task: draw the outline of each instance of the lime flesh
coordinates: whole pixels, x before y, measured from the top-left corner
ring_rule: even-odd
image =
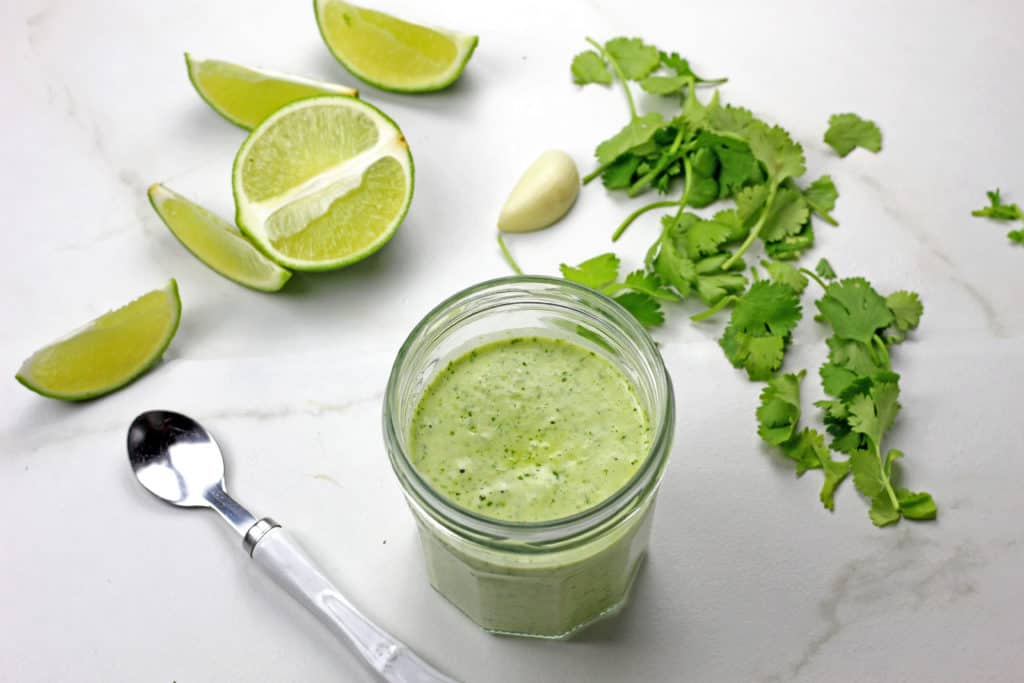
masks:
[[[384,245],[391,238],[407,212],[413,192],[413,162],[402,132],[386,115],[361,100],[345,97],[318,97],[294,103],[275,113],[251,133],[237,154],[232,175],[236,206],[236,223],[246,235],[277,263],[295,270],[323,270],[337,268],[361,260]]]
[[[181,305],[176,282],[172,279],[165,287],[151,291],[126,305],[97,318],[82,328],[36,352],[23,363],[15,378],[26,387],[47,397],[72,401],[86,400],[104,395],[124,386],[140,376],[158,361],[174,336],[180,320]]]
[[[215,111],[229,121],[249,131],[275,111],[294,101],[313,96],[335,94],[355,96],[357,91],[348,87],[287,74],[247,67],[226,61],[197,58],[186,52],[185,57],[189,78],[200,97]]]
[[[235,227],[209,211],[161,184],[153,184],[147,193],[154,209],[172,233],[192,254],[217,273],[237,283],[257,290],[271,292],[280,290],[291,276],[290,272],[267,258],[240,233]]]
[[[478,37],[440,28],[431,28],[406,21],[384,13],[350,4],[341,0],[314,0],[314,7],[320,32],[328,48],[339,62],[354,75],[370,85],[386,90],[401,92],[423,92],[439,90],[451,85],[462,73],[478,42]]]

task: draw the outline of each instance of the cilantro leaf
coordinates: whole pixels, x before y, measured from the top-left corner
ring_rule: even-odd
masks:
[[[780,183],[786,179],[803,175],[806,169],[802,146],[793,141],[787,132],[779,126],[770,127],[766,124],[756,119],[751,122],[746,131],[750,148],[755,157],[762,163],[773,182]]]
[[[860,376],[872,376],[877,372],[887,368],[878,361],[870,346],[862,342],[844,339],[833,336],[828,338],[826,342],[829,348],[829,362],[846,368]]]
[[[742,275],[738,273],[721,272],[707,275],[699,275],[696,281],[696,289],[699,297],[707,306],[714,306],[728,296],[737,294],[745,289],[747,285],[747,279]]]
[[[739,217],[743,223],[750,223],[763,207],[767,199],[768,193],[768,188],[762,184],[749,186],[736,195],[737,212]]]
[[[731,363],[738,368],[744,368],[752,380],[767,379],[781,366],[785,349],[791,332],[801,317],[799,294],[786,284],[767,281],[754,282],[746,293],[738,299],[732,313],[730,321],[719,343]]]
[[[767,380],[780,368],[784,357],[785,343],[781,337],[774,336],[756,337],[737,331],[733,326],[728,326],[719,342],[734,367],[745,369],[750,379],[754,381]]]
[[[692,216],[695,220],[688,225],[685,233],[687,254],[692,260],[717,253],[721,245],[729,240],[733,232],[733,228],[726,223],[713,220],[703,220],[696,216]]]
[[[745,333],[760,336],[786,336],[793,330],[801,317],[801,310],[799,296],[790,286],[781,283],[766,281],[760,281],[754,283],[745,295],[740,298],[733,311],[730,325]]]
[[[900,408],[898,401],[898,387],[895,383],[883,382],[872,387],[869,395],[860,394],[854,397],[848,402],[849,415],[848,422],[852,430],[869,438],[876,448],[880,448],[883,434],[891,427]]]
[[[990,205],[980,209],[972,211],[972,216],[979,217],[986,217],[1002,221],[1008,221],[1020,219],[1024,221],[1024,211],[1016,204],[1007,204],[1002,201],[999,188],[986,192]]]
[[[834,114],[829,118],[829,126],[824,136],[824,141],[835,150],[840,157],[844,157],[858,147],[877,153],[881,148],[882,143],[881,132],[876,123],[870,120],[863,119],[854,113]]]
[[[710,220],[710,221],[723,226],[728,229],[728,237],[725,243],[743,240],[749,232],[740,219],[738,212],[734,209],[717,211]]]
[[[642,292],[635,291],[616,296],[614,300],[625,308],[642,324],[647,327],[654,327],[664,323],[664,315],[657,300]]]
[[[772,204],[767,208],[767,212],[760,234],[761,238],[767,242],[780,241],[786,237],[798,234],[809,218],[809,208],[799,191],[783,188],[778,191]]]
[[[898,522],[900,518],[900,512],[898,507],[893,504],[892,500],[887,491],[880,491],[871,501],[871,505],[869,511],[869,517],[876,526],[883,527]]]
[[[613,59],[620,69],[624,77],[629,80],[639,80],[650,74],[660,63],[659,51],[655,47],[648,45],[638,38],[628,38],[621,37],[612,39],[605,43],[605,47],[611,59]]]
[[[1012,241],[1018,244],[1024,245],[1024,230],[1015,230],[1008,232],[1007,237]]]
[[[830,215],[838,196],[838,192],[830,176],[824,175],[813,182],[802,191],[803,197],[812,210],[832,225],[838,224]]]
[[[564,278],[594,289],[600,290],[617,280],[620,263],[620,259],[614,253],[605,253],[584,261],[576,266],[570,266],[564,263],[560,265],[560,270]]]
[[[665,95],[677,93],[690,82],[690,78],[682,75],[671,76],[657,75],[652,75],[644,78],[639,82],[642,89],[649,93],[657,95]]]
[[[663,51],[660,54],[661,63],[666,67],[672,70],[681,77],[690,78],[699,83],[710,83],[719,84],[727,82],[728,78],[712,79],[704,79],[693,72],[688,61],[675,52],[668,54]]]
[[[663,117],[657,113],[648,113],[631,121],[612,137],[597,146],[595,153],[600,164],[609,164],[631,149],[648,141],[664,123]]]
[[[825,476],[819,496],[824,507],[830,511],[834,510],[834,493],[839,484],[846,478],[850,471],[850,464],[849,460],[839,461],[833,460],[830,452],[824,441],[824,437],[820,432],[806,427],[794,442],[783,445],[783,451],[797,462],[797,475],[801,475],[809,469],[822,469]]]
[[[923,306],[917,293],[908,291],[897,291],[886,297],[886,303],[894,318],[892,326],[888,329],[885,335],[885,341],[890,344],[902,342],[906,337],[907,332],[917,328],[923,313]]]
[[[770,276],[774,281],[786,284],[793,288],[798,293],[802,293],[806,288],[809,282],[806,276],[790,264],[780,261],[762,261],[762,264],[768,272]]]
[[[697,208],[701,208],[713,202],[718,199],[719,191],[719,187],[717,181],[713,178],[694,173],[691,178],[687,179],[691,186],[688,191],[687,196],[687,205]]]
[[[609,189],[629,189],[633,183],[633,177],[642,160],[639,156],[629,153],[624,153],[617,158],[606,167],[601,175],[603,185]]]
[[[757,162],[747,146],[720,145],[715,147],[715,151],[720,163],[720,167],[718,179],[719,187],[719,198],[734,196],[747,184],[760,181],[762,177]]]
[[[647,295],[652,298],[668,301],[678,301],[680,297],[666,287],[657,273],[638,270],[627,275],[624,283],[624,287]]]
[[[888,326],[893,320],[893,315],[883,298],[862,278],[847,278],[828,285],[824,296],[816,302],[821,315],[832,327],[838,338],[859,341],[865,344],[870,344],[877,331]]]
[[[927,520],[934,520],[937,515],[937,510],[936,505],[930,494],[923,492],[918,493],[912,492],[904,488],[897,488],[896,493],[901,513],[907,519],[918,521]]]
[[[881,460],[871,451],[864,449],[852,452],[850,459],[851,469],[854,479],[854,484],[858,491],[867,498],[872,499],[880,493],[884,492],[888,480],[884,474]]]
[[[815,236],[811,223],[807,222],[798,233],[786,236],[780,240],[765,243],[766,254],[772,258],[780,260],[793,260],[799,257],[808,249],[814,245]]]
[[[815,268],[815,271],[818,276],[825,280],[833,280],[837,278],[836,273],[827,259],[821,258]]]
[[[612,84],[612,77],[602,57],[596,52],[592,50],[587,50],[576,55],[572,62],[571,69],[574,83],[581,85],[593,83],[608,85]]]
[[[801,370],[800,372],[787,374],[770,379],[760,395],[760,404],[756,412],[758,423],[758,432],[763,439],[772,445],[780,445],[793,438],[801,415],[799,392],[800,384],[807,372]]]

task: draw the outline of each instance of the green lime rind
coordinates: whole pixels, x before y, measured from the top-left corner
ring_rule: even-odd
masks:
[[[177,282],[172,278],[165,287],[144,294],[126,305],[100,316],[81,328],[35,352],[24,362],[15,376],[16,380],[28,389],[45,397],[70,402],[81,402],[101,397],[124,387],[137,379],[153,367],[161,358],[177,332],[180,323],[182,307]],[[130,307],[141,299],[156,292],[164,292],[170,304],[171,316],[169,322],[156,342],[153,351],[147,355],[142,362],[128,369],[122,374],[108,382],[86,390],[74,392],[61,391],[56,388],[44,385],[34,379],[32,371],[33,361],[49,350],[82,335],[93,331],[95,323],[110,315]]]
[[[332,45],[325,31],[321,7],[332,0],[313,0],[314,12],[318,29],[324,43],[333,56],[343,67],[360,80],[369,85],[380,90],[404,94],[411,94],[435,92],[449,87],[460,77],[479,43],[479,37],[475,35],[468,35],[431,26],[433,31],[450,37],[462,53],[461,58],[434,80],[413,86],[405,86],[383,82],[370,76],[353,65],[336,46]]]
[[[342,96],[318,96],[295,102],[277,111],[250,133],[237,152],[232,167],[232,188],[236,209],[235,222],[241,232],[267,257],[282,266],[294,271],[309,272],[321,272],[339,269],[360,261],[378,251],[391,240],[408,213],[415,187],[415,165],[410,149],[405,145],[405,156],[407,160],[409,187],[403,206],[397,216],[372,244],[361,250],[337,259],[321,261],[308,261],[292,259],[278,252],[270,245],[262,234],[247,225],[242,215],[245,201],[241,196],[241,164],[252,145],[261,135],[263,129],[272,126],[279,119],[298,109],[323,101],[342,100],[365,108],[382,119],[404,139],[401,130],[391,117],[365,100]]]
[[[292,273],[269,258],[248,239],[226,221],[201,206],[161,184],[157,183],[149,187],[147,194],[151,206],[175,238],[197,259],[216,273],[231,281],[251,289],[263,292],[277,292],[291,279]],[[218,231],[217,235],[210,235],[215,239],[223,232],[229,240],[223,244],[223,250],[218,253],[216,248],[205,247],[198,243],[191,243],[186,236],[189,232],[183,222],[178,222],[164,208],[167,200],[174,200],[182,203],[204,220],[199,230]],[[235,260],[233,271],[223,264],[225,260]],[[225,254],[229,250],[234,254]]]
[[[213,64],[227,69],[236,70],[242,75],[258,76],[270,81],[276,81],[286,84],[302,86],[312,91],[299,97],[278,97],[274,110],[298,100],[313,96],[324,95],[342,95],[358,97],[358,90],[350,87],[289,74],[254,68],[222,60],[198,59],[186,51],[184,54],[188,78],[199,97],[214,111],[227,121],[247,131],[251,130],[264,120],[266,116],[246,115],[225,103],[218,100],[201,82],[199,71],[205,65]],[[266,93],[266,89],[253,85],[253,91]]]

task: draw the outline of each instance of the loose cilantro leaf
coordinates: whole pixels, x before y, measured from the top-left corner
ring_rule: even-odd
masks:
[[[574,83],[581,85],[593,83],[608,85],[612,84],[612,78],[602,57],[596,51],[588,50],[575,55],[571,67]]]
[[[1024,230],[1015,230],[1008,232],[1008,238],[1015,243],[1024,245]]]
[[[605,47],[611,59],[615,61],[626,79],[633,80],[639,80],[650,74],[660,64],[660,57],[658,49],[646,44],[638,38],[620,38],[612,39],[605,43]]]
[[[587,260],[575,266],[560,264],[560,270],[564,278],[584,285],[591,288],[600,290],[617,280],[620,263],[620,259],[613,253],[605,253]]]
[[[762,264],[766,269],[773,280],[779,282],[789,285],[798,293],[803,293],[809,282],[806,276],[801,273],[798,269],[787,263],[780,261],[762,261]]]
[[[658,129],[664,125],[664,118],[659,113],[648,113],[631,121],[612,137],[598,145],[595,154],[600,164],[609,164],[621,155],[638,146],[650,140]]]
[[[848,278],[829,285],[823,298],[817,301],[816,304],[822,316],[832,327],[838,338],[859,341],[865,344],[870,344],[877,331],[888,326],[893,320],[893,315],[883,298],[862,278]]]
[[[991,205],[971,212],[974,217],[986,217],[1002,221],[1008,221],[1020,219],[1024,221],[1024,211],[1016,204],[1004,204],[1000,195],[1000,191],[998,188],[993,191],[986,192]]]
[[[792,439],[800,419],[800,384],[807,372],[802,370],[800,372],[781,375],[770,380],[760,394],[760,405],[757,410],[758,432],[764,440],[773,445],[780,445]]]
[[[629,292],[615,297],[617,302],[632,313],[635,318],[645,326],[652,327],[664,324],[664,315],[659,304],[653,297],[641,292]]]
[[[837,278],[836,273],[827,259],[821,258],[815,268],[815,271],[818,276],[825,280],[833,280]]]
[[[824,136],[824,141],[834,149],[839,156],[844,157],[858,147],[877,153],[881,148],[882,143],[881,132],[877,125],[872,121],[863,119],[857,115],[852,113],[832,115],[829,120],[829,126]]]

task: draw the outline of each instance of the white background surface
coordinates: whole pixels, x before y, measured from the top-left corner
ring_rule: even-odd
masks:
[[[4,234],[0,352],[9,379],[0,384],[0,681],[369,681],[353,657],[296,604],[263,579],[213,513],[175,510],[152,499],[132,478],[123,449],[127,424],[144,408],[171,408],[193,415],[213,431],[227,452],[229,489],[255,512],[280,519],[357,604],[428,658],[465,681],[1014,680],[1024,668],[1021,385],[1024,378],[1024,248],[1010,246],[1003,228],[968,216],[994,185],[1024,203],[1021,5],[1017,3],[638,2],[379,3],[399,15],[480,34],[480,45],[461,81],[447,92],[419,97],[386,94],[357,83],[322,46],[308,2],[79,3],[7,2],[0,11]],[[431,306],[459,288],[507,272],[493,241],[497,210],[520,172],[546,147],[563,147],[588,171],[593,147],[627,120],[621,93],[572,86],[567,66],[586,36],[634,34],[688,56],[700,74],[731,77],[722,96],[788,128],[806,147],[810,178],[830,172],[839,188],[838,229],[818,225],[818,244],[804,263],[826,255],[842,274],[868,276],[882,291],[916,288],[927,306],[922,328],[893,354],[905,408],[888,443],[906,451],[907,484],[933,492],[940,504],[939,522],[875,530],[851,484],[842,486],[834,516],[819,507],[815,472],[803,479],[758,443],[753,415],[759,387],[731,368],[715,343],[722,322],[692,325],[693,303],[674,308],[657,336],[677,387],[677,444],[659,498],[652,551],[627,611],[571,642],[547,644],[485,635],[427,586],[411,519],[386,460],[379,425],[382,392],[391,361],[406,333]],[[158,180],[225,215],[232,215],[229,168],[244,132],[221,120],[191,91],[181,53],[186,51],[353,84],[400,123],[416,157],[417,185],[411,212],[393,242],[375,257],[337,273],[296,277],[280,295],[255,294],[215,275],[182,249],[146,204],[145,186]],[[124,391],[85,405],[64,405],[28,393],[11,376],[34,348],[173,276],[180,282],[185,317],[163,364]],[[568,219],[552,230],[509,240],[525,269],[544,274],[607,249],[612,227],[637,204],[588,185]],[[853,110],[881,123],[885,150],[838,159],[821,141],[829,114]],[[806,315],[785,368],[816,367],[825,353],[822,330]],[[616,248],[632,268],[658,229],[651,213]],[[804,401],[821,393],[810,378]]]

